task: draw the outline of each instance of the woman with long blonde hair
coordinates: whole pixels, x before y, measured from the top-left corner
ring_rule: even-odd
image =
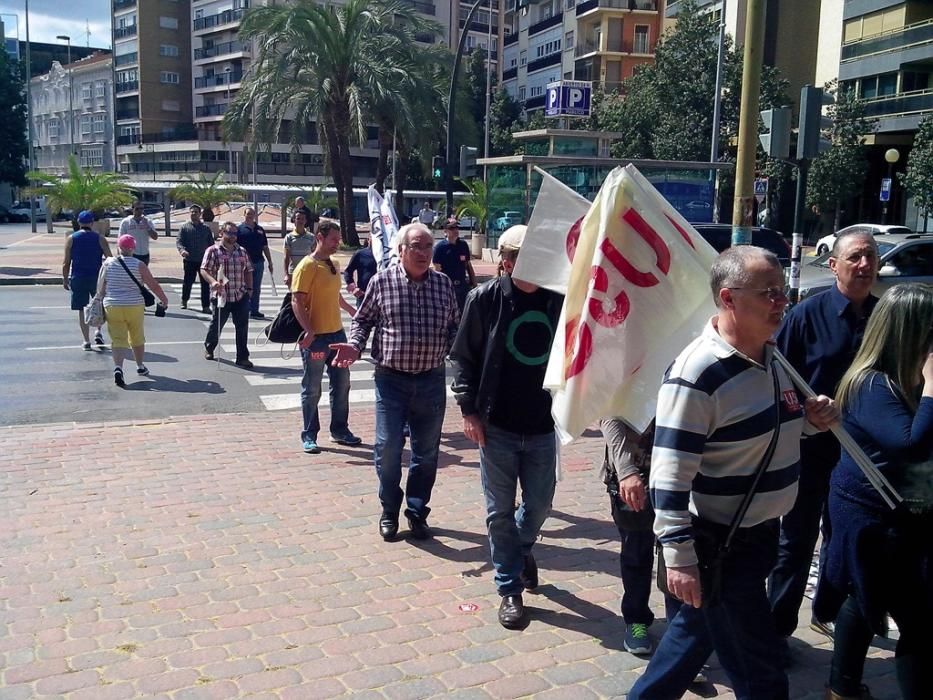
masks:
[[[924,641],[933,621],[933,601],[931,517],[888,508],[845,450],[831,477],[829,512],[833,528],[814,610],[819,620],[835,619],[835,645],[826,698],[871,698],[867,688],[861,684],[865,656],[874,634],[883,634],[888,614],[896,621],[900,634],[895,655],[896,673],[902,697],[908,700],[933,699],[933,646]],[[907,463],[929,460],[933,441],[933,287],[921,284],[895,285],[880,299],[868,323],[860,350],[840,383],[836,396],[845,427],[877,468],[894,481]]]

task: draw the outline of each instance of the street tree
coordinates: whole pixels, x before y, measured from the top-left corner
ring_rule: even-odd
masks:
[[[22,68],[17,62],[13,61],[5,51],[0,51],[0,104],[3,104],[7,115],[0,123],[0,182],[7,182],[17,186],[26,185],[25,175],[27,151],[27,109]]]
[[[200,172],[195,175],[181,175],[182,183],[170,190],[169,195],[173,201],[183,201],[199,205],[202,209],[204,222],[210,222],[215,218],[213,207],[222,204],[227,204],[232,200],[243,200],[247,196],[244,190],[226,183],[224,171],[219,171],[211,176]]]
[[[352,0],[336,5],[324,5],[311,0],[296,0],[288,4],[257,7],[247,11],[240,28],[241,38],[255,41],[258,48],[249,72],[224,118],[225,138],[240,139],[250,134],[253,142],[269,149],[284,130],[295,152],[307,141],[307,125],[316,124],[340,204],[339,213],[344,242],[354,247],[359,244],[353,213],[353,163],[350,146],[364,144],[372,107],[399,97],[410,88],[410,76],[416,63],[416,53],[423,50],[416,39],[420,35],[441,33],[438,23],[420,18],[406,3],[395,0]]]
[[[521,119],[521,105],[509,95],[505,88],[500,86],[494,93],[490,108],[490,155],[495,156],[502,156],[511,155],[515,152],[514,141],[512,137],[513,126]]]
[[[25,177],[38,184],[26,191],[29,196],[43,196],[47,198],[49,215],[54,216],[65,210],[72,211],[72,224],[74,231],[79,228],[76,219],[81,210],[92,211],[96,216],[103,217],[108,210],[121,209],[131,204],[136,198],[122,176],[114,173],[100,172],[80,167],[74,155],[69,155],[66,175],[61,175],[38,171],[28,172]]]
[[[924,211],[924,231],[927,231],[929,212],[933,205],[933,116],[928,116],[920,122],[907,163],[906,173],[899,174],[899,179],[904,187],[914,198],[916,205]]]

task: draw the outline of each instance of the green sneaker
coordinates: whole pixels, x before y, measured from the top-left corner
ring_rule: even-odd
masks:
[[[652,652],[653,646],[648,634],[648,625],[636,623],[627,626],[624,638],[624,646],[627,651],[633,654],[640,655],[646,655]]]

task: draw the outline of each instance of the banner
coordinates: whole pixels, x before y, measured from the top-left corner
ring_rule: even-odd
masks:
[[[382,196],[371,184],[368,189],[368,204],[370,216],[370,244],[379,271],[398,261],[398,245],[397,236],[399,227],[397,218],[389,199]]]
[[[663,374],[678,354],[698,334],[715,311],[709,286],[709,270],[717,254],[631,164],[609,173],[581,226],[564,304],[543,385],[553,393],[552,411],[562,442],[569,442],[600,418],[618,415],[642,432],[654,415]]]
[[[542,183],[529,221],[525,240],[512,277],[529,282],[561,294],[566,294],[573,256],[583,219],[592,204],[587,199],[544,171],[536,168],[537,172],[542,175]]]

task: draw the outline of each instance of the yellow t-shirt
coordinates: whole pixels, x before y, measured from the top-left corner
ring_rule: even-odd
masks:
[[[305,308],[309,315],[313,332],[317,334],[333,333],[343,329],[340,312],[339,299],[342,280],[336,263],[332,260],[333,270],[324,262],[316,260],[311,254],[301,260],[293,273],[291,291],[305,293],[307,302]]]

